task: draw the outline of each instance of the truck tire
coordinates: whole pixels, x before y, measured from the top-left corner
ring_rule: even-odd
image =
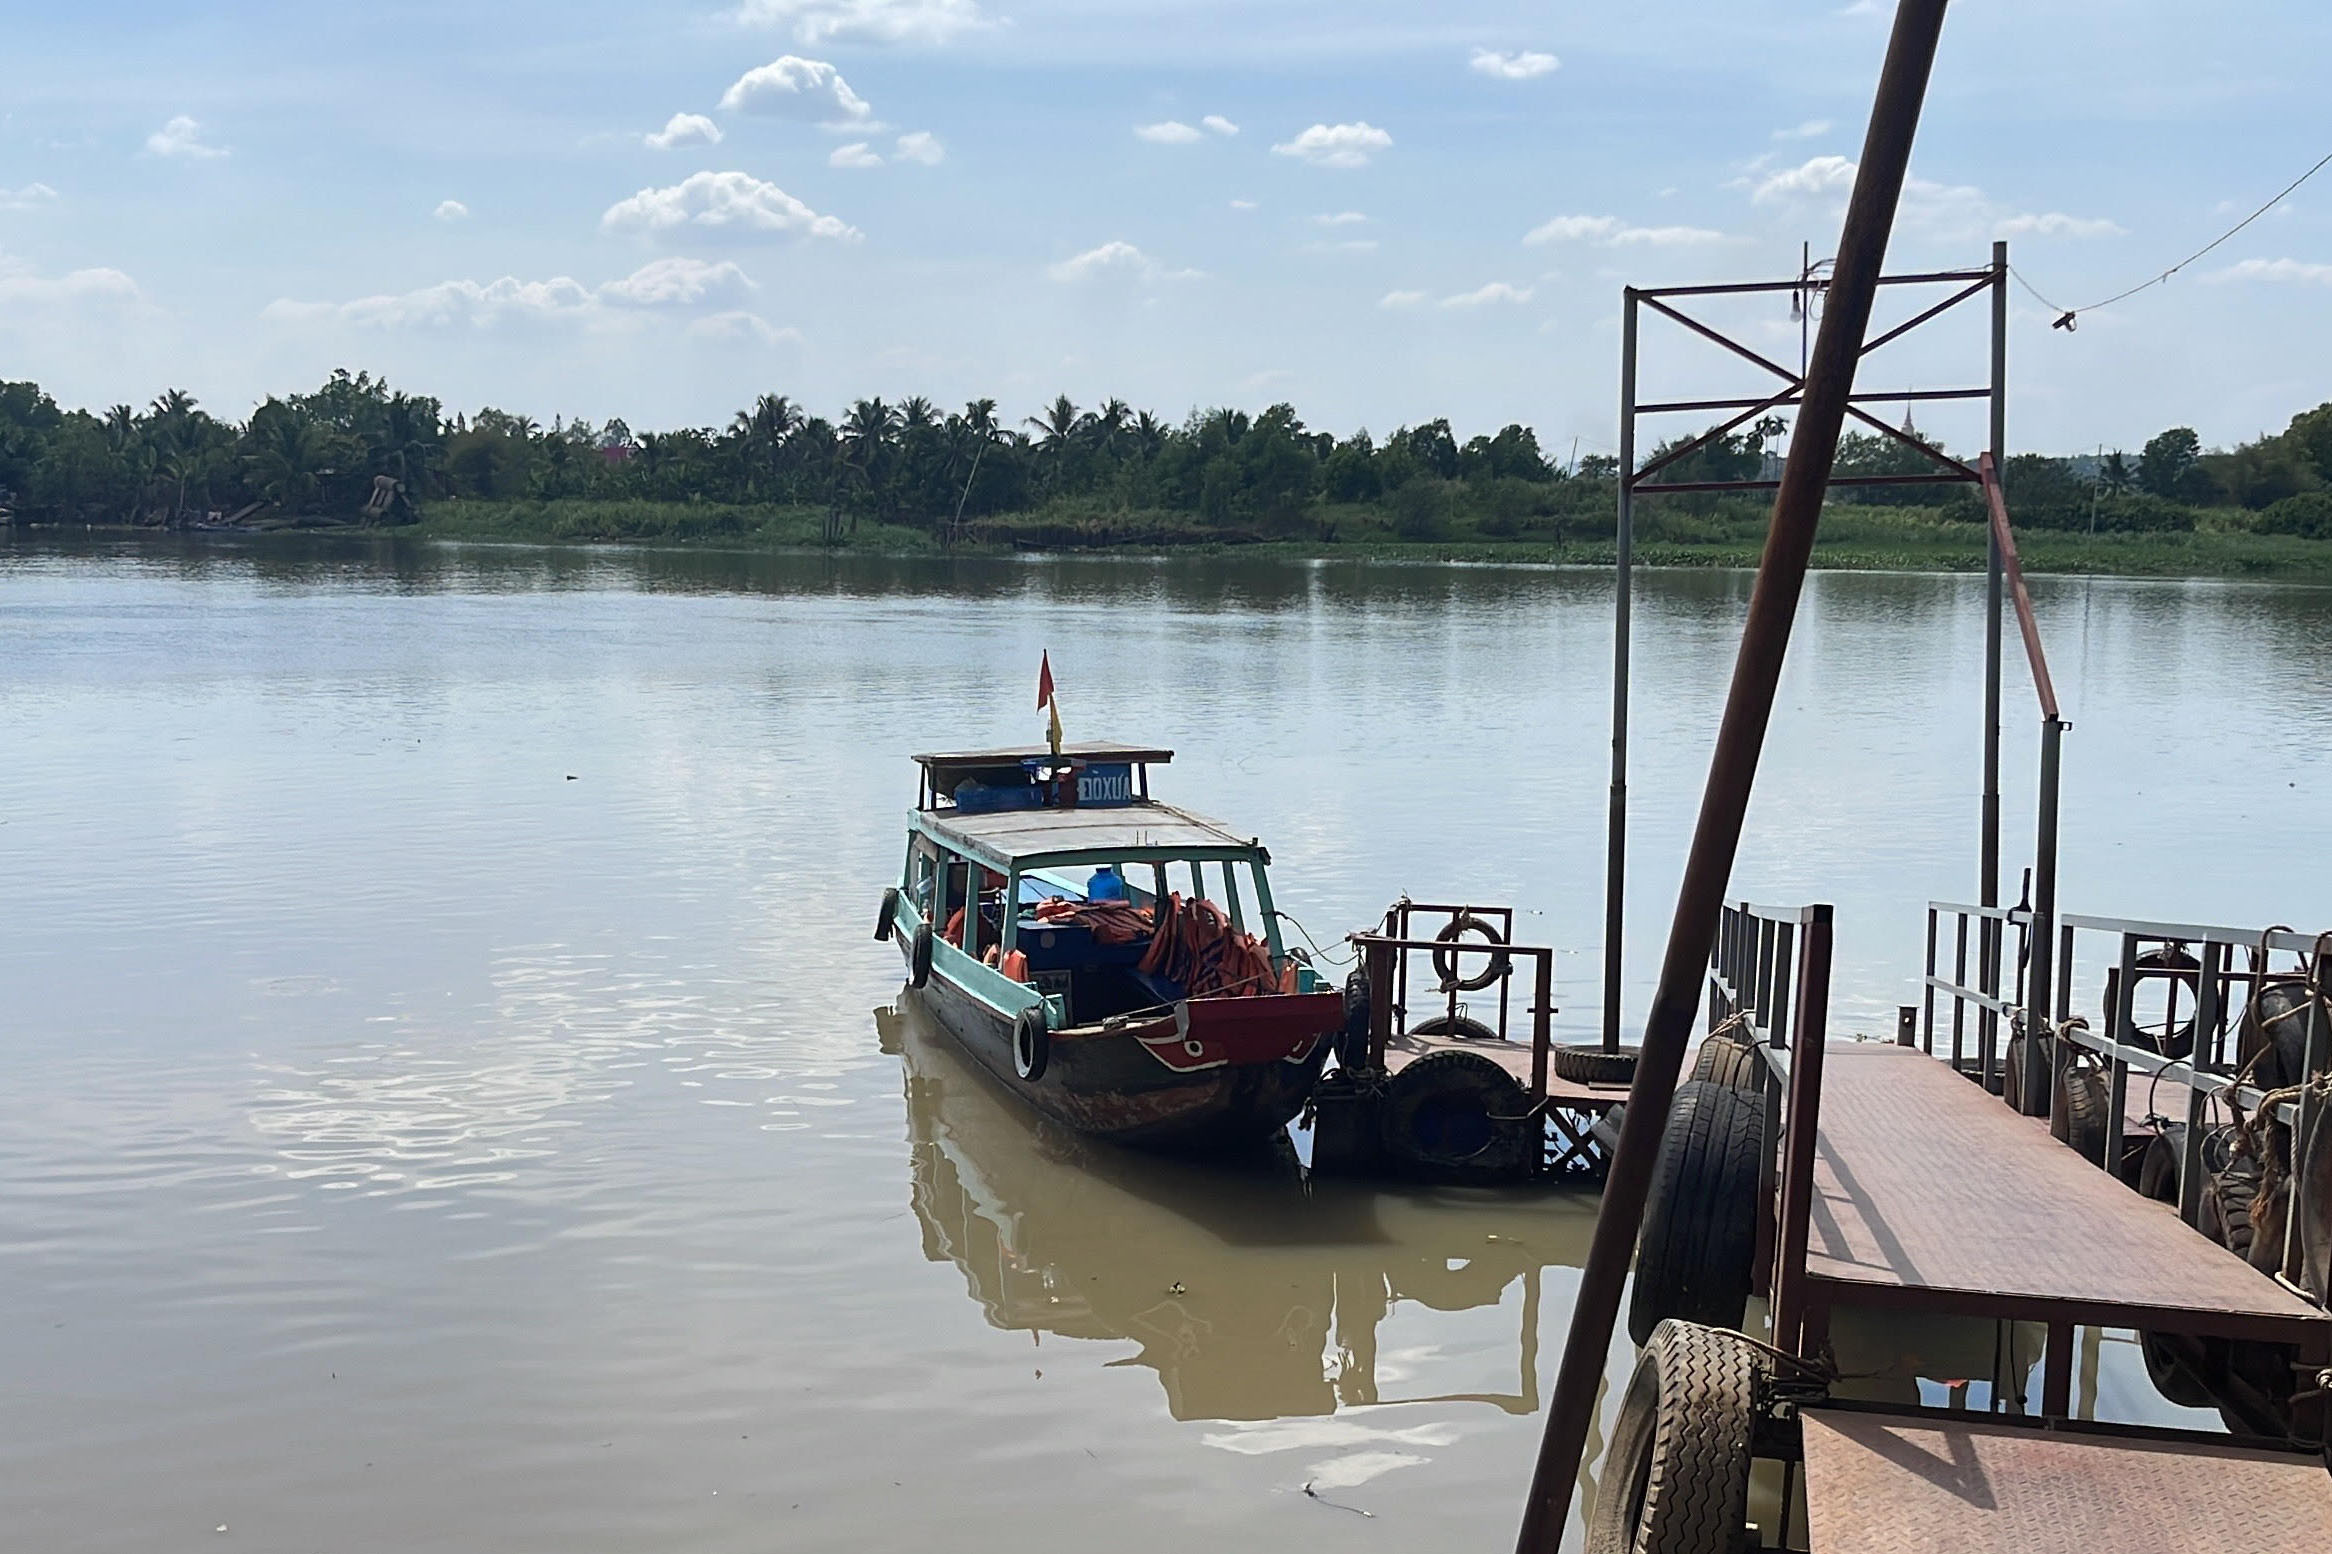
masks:
[[[1770,1361],[1741,1334],[1670,1320],[1654,1330],[1629,1382],[1587,1521],[1585,1554],[1727,1554],[1745,1546],[1754,1430],[1761,1401],[1770,1386]]]
[[[1629,1335],[1642,1345],[1662,1322],[1673,1318],[1722,1328],[1740,1325],[1752,1287],[1761,1164],[1765,1148],[1763,1107],[1755,1097],[1704,1082],[1690,1082],[1677,1089],[1657,1157],[1638,1249],[1629,1316]]]

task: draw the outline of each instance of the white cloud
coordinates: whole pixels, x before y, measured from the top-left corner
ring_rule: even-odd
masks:
[[[841,126],[863,125],[872,118],[872,106],[859,96],[831,63],[788,55],[744,73],[722,96],[719,105],[722,109],[832,123]]]
[[[735,263],[726,261],[711,262],[687,257],[669,257],[651,261],[620,280],[603,284],[596,294],[610,303],[641,307],[687,306],[710,300],[717,301],[757,289],[750,277]]]
[[[945,159],[945,147],[938,137],[928,131],[917,131],[901,135],[895,143],[894,154],[898,159],[928,165],[937,165]]]
[[[1334,227],[1364,224],[1369,219],[1366,215],[1356,211],[1347,210],[1339,212],[1319,214],[1312,218],[1315,224],[1327,227]]]
[[[803,338],[799,331],[789,326],[773,326],[756,314],[741,310],[731,310],[709,315],[691,323],[685,331],[689,337],[702,340],[755,344],[766,346],[800,342]]]
[[[1900,210],[1902,224],[1943,240],[1968,241],[1984,237],[2098,238],[2124,235],[2124,228],[2109,219],[2076,216],[2061,212],[2015,212],[1988,198],[1981,189],[1970,185],[1948,185],[1912,176],[1903,185]],[[1813,200],[1842,202],[1852,189],[1858,164],[1844,156],[1824,155],[1770,175],[1752,187],[1752,202],[1764,204]]]
[[[1190,269],[1170,269],[1127,241],[1113,240],[1048,267],[1047,273],[1053,280],[1066,283],[1086,281],[1112,275],[1130,276],[1145,281],[1198,278],[1200,272]]]
[[[382,294],[339,303],[278,300],[264,309],[264,317],[291,323],[336,322],[373,330],[487,328],[516,323],[566,323],[613,326],[642,310],[681,309],[737,298],[754,289],[754,283],[733,263],[672,258],[653,261],[621,279],[592,288],[566,275],[542,281],[523,281],[511,275],[486,283],[457,279],[399,294]]]
[[[828,156],[828,166],[844,169],[862,169],[882,166],[885,160],[865,142],[855,142],[836,147]]]
[[[1778,141],[1811,139],[1828,133],[1833,128],[1832,121],[1825,119],[1806,120],[1793,127],[1773,130],[1771,138]]]
[[[1251,199],[1234,198],[1229,201],[1230,208],[1243,211],[1250,211],[1259,208],[1259,202]]]
[[[867,43],[945,43],[964,32],[992,25],[975,0],[743,0],[730,15],[742,25],[790,29],[798,41],[809,46],[832,40]]]
[[[1203,117],[1201,121],[1202,127],[1217,135],[1227,137],[1235,136],[1240,133],[1239,126],[1224,116],[1217,114],[1210,114]]]
[[[2213,283],[2262,281],[2273,283],[2294,283],[2332,286],[2332,263],[2301,261],[2288,258],[2268,259],[2252,258],[2204,275],[2201,279]]]
[[[718,232],[743,237],[798,235],[837,240],[856,240],[862,233],[831,215],[821,215],[779,187],[738,171],[703,171],[674,186],[644,189],[610,207],[602,217],[603,230],[666,234],[677,229]]]
[[[1724,234],[1710,229],[1679,225],[1651,227],[1629,225],[1612,216],[1567,215],[1555,217],[1524,234],[1523,243],[1535,246],[1561,242],[1586,242],[1615,247],[1628,246],[1673,247],[1701,245],[1725,242]]]
[[[1495,304],[1517,304],[1526,302],[1533,296],[1533,288],[1516,286],[1503,282],[1490,282],[1470,292],[1460,293],[1442,298],[1438,305],[1444,308],[1469,308]]]
[[[1170,120],[1152,124],[1136,126],[1133,132],[1137,138],[1153,144],[1185,144],[1194,143],[1204,138],[1201,130],[1180,121]]]
[[[230,154],[226,148],[210,144],[204,140],[199,122],[190,116],[180,115],[172,118],[161,128],[148,137],[144,149],[154,156],[199,160],[222,158]]]
[[[467,219],[470,214],[468,207],[461,201],[449,198],[440,202],[432,212],[433,219],[443,223],[455,223]]]
[[[23,303],[42,310],[67,305],[127,306],[142,301],[142,291],[128,274],[109,267],[85,268],[54,277],[41,275],[26,262],[0,253],[0,309]]]
[[[1752,202],[1763,204],[1784,200],[1843,195],[1851,191],[1857,167],[1853,160],[1839,155],[1815,156],[1798,166],[1772,174],[1756,185],[1752,193]]]
[[[1350,169],[1366,166],[1372,154],[1388,148],[1394,143],[1389,133],[1362,121],[1348,124],[1314,124],[1290,141],[1272,146],[1273,153],[1294,157],[1316,166]]]
[[[33,182],[17,189],[0,188],[0,210],[27,210],[55,202],[58,198],[57,191],[44,183]]]
[[[1427,300],[1428,294],[1422,290],[1395,290],[1387,293],[1379,300],[1378,306],[1382,308],[1406,308],[1418,306]]]
[[[691,145],[720,143],[724,135],[718,125],[707,116],[686,112],[676,112],[668,120],[662,130],[646,134],[642,139],[648,147],[658,150],[668,150]]]
[[[1477,73],[1501,80],[1527,80],[1550,74],[1560,67],[1558,56],[1543,52],[1521,51],[1509,54],[1477,46],[1470,59],[1470,68]]]
[[[2126,229],[2107,218],[2081,218],[2058,212],[2016,214],[1996,221],[1991,229],[1996,237],[2027,235],[2045,237],[2093,238],[2126,235]]]

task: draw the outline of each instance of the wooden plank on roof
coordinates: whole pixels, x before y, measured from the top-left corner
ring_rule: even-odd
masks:
[[[1148,803],[1123,806],[1026,809],[970,813],[958,811],[924,812],[925,825],[936,835],[977,846],[1010,860],[1061,852],[1122,852],[1148,848],[1242,849],[1256,846],[1255,838],[1240,836],[1215,820],[1167,805]]]
[[[1052,753],[1048,745],[979,751],[924,753],[911,757],[918,763],[927,766],[970,767],[1011,765],[1027,760],[1049,759]],[[1164,764],[1173,760],[1173,750],[1154,747],[1131,745],[1110,741],[1065,742],[1060,753],[1064,758]]]

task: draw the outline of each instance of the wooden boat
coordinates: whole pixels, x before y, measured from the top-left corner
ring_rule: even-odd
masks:
[[[1284,951],[1270,893],[1267,849],[1216,822],[1150,798],[1149,767],[1170,761],[1173,752],[1104,742],[1063,746],[917,755],[922,778],[900,883],[885,893],[876,933],[900,946],[913,995],[966,1052],[1041,1112],[1083,1133],[1157,1148],[1208,1149],[1251,1143],[1285,1127],[1311,1094],[1342,1016],[1342,997]]]

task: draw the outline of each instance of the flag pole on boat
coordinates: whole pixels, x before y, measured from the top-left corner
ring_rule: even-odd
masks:
[[[1037,693],[1037,709],[1049,710],[1048,737],[1051,756],[1057,761],[1061,755],[1062,741],[1062,728],[1053,676],[1049,662],[1049,650],[1044,650],[1040,658],[1040,671]]]

